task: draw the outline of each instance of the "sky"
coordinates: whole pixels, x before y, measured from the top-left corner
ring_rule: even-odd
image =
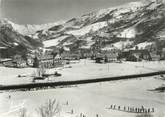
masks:
[[[116,6],[130,2],[136,1],[138,0],[0,0],[0,18],[6,18],[10,20],[15,23],[20,24],[41,24],[50,23],[62,20],[68,20],[74,17],[77,17],[89,12],[92,11],[111,7]]]

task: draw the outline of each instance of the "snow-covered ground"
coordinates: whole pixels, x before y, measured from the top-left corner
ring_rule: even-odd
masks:
[[[136,29],[133,27],[126,29],[117,35],[117,37],[124,38],[135,38],[136,34]]]
[[[102,83],[98,83],[81,85],[65,88],[48,89],[44,90],[30,91],[22,92],[24,91],[10,92],[0,92],[0,117],[18,117],[19,112],[22,107],[26,108],[29,115],[29,117],[39,117],[36,109],[40,106],[44,104],[48,99],[57,99],[60,105],[61,111],[59,117],[79,117],[81,113],[89,117],[96,117],[96,113],[100,117],[134,117],[137,115],[134,113],[130,113],[114,110],[110,110],[106,108],[113,104],[123,107],[139,107],[143,106],[147,108],[154,108],[155,112],[153,113],[154,117],[165,117],[165,93],[160,93],[149,91],[158,87],[164,84],[164,80],[155,78],[160,76],[154,76],[156,77],[151,77],[128,80],[118,81],[114,81]],[[97,64],[90,60],[81,60],[79,63],[71,64],[72,68],[67,67],[61,68],[56,69],[58,72],[62,73],[62,77],[52,78],[54,81],[71,80],[84,79],[88,79],[112,76],[126,75],[130,74],[151,72],[165,69],[165,61],[157,62],[131,62],[117,63],[101,64]],[[9,84],[28,83],[32,81],[32,77],[30,75],[34,74],[35,69],[31,68],[18,69],[14,68],[10,68],[0,67],[0,84]],[[18,74],[25,75],[29,75],[29,77],[25,77],[19,78],[17,76]],[[50,69],[49,72],[55,71],[55,69]],[[71,110],[73,110],[73,114],[70,114]],[[68,102],[68,105],[65,103]]]
[[[79,62],[65,66],[61,68],[48,69],[47,72],[49,73],[53,73],[56,71],[57,71],[63,75],[60,77],[51,77],[42,82],[53,81],[64,81],[73,80],[92,79],[106,77],[116,76],[127,75],[145,73],[152,72],[156,71],[165,70],[165,61],[159,61],[161,62],[156,61],[146,62],[148,61],[138,62],[132,62],[114,63],[100,64],[94,63],[94,61],[86,59],[82,60],[79,61]],[[22,69],[14,68],[0,67],[0,85],[14,84],[27,83],[31,83],[33,78],[34,74],[36,71],[36,69],[32,68],[24,68]],[[24,75],[28,77],[18,77],[18,75]]]
[[[164,81],[150,77],[148,78],[140,79],[136,79],[121,81],[117,81],[102,83],[79,85],[77,87],[63,88],[51,89],[34,91],[20,92],[22,91],[14,92],[10,92],[0,93],[0,117],[18,117],[18,113],[20,108],[22,107],[26,108],[29,115],[29,117],[39,117],[36,109],[40,106],[44,104],[48,99],[57,99],[60,105],[61,111],[59,117],[80,117],[80,112],[88,117],[96,117],[96,113],[100,117],[134,117],[137,115],[134,113],[130,113],[114,110],[105,109],[112,104],[123,107],[123,106],[128,107],[139,107],[143,106],[147,108],[154,108],[155,112],[153,113],[154,117],[165,117],[165,93],[158,93],[147,90],[153,89],[161,85]],[[73,110],[73,114],[69,114],[70,111]],[[9,95],[12,97],[9,99]],[[68,102],[68,105],[65,103]]]
[[[63,37],[54,38],[56,39],[47,40],[43,42],[45,48],[46,47],[57,46],[60,42],[61,41],[68,37],[69,36],[61,36]]]
[[[73,31],[69,31],[65,33],[67,34],[71,34],[77,36],[82,36],[90,32],[91,31],[96,31],[108,25],[107,24],[106,22],[98,22],[100,23],[91,24],[93,25],[86,26],[78,30]]]
[[[114,47],[121,50],[124,48],[127,48],[125,47],[129,46],[133,44],[133,41],[132,41],[126,40],[128,41],[120,41],[113,44]]]

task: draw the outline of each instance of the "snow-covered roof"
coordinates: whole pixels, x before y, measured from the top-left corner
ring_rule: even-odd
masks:
[[[140,49],[144,49],[148,46],[153,44],[153,42],[142,42],[144,43],[140,43],[136,46]],[[137,47],[132,48],[135,49]]]
[[[58,53],[55,57],[55,59],[60,59],[61,57]]]
[[[8,47],[0,47],[0,49],[6,49]]]
[[[119,49],[123,49],[124,48],[128,45],[130,45],[134,42],[127,40],[129,41],[120,41],[113,44],[114,46],[115,47]]]
[[[70,51],[70,48],[66,47],[62,48],[66,51]]]

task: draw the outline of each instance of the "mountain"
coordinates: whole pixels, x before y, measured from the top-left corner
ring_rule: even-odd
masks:
[[[35,40],[32,38],[28,36],[23,35],[16,31],[9,22],[8,20],[0,20],[0,49],[4,51],[0,51],[1,56],[5,57],[9,57],[15,54],[23,54],[29,50],[32,50],[43,46],[41,42],[39,40]]]
[[[62,23],[65,21],[60,21],[52,23],[42,24],[37,24],[39,25],[33,24],[35,25],[30,24],[24,25],[17,24],[10,21],[6,19],[6,21],[8,21],[8,23],[12,25],[13,29],[23,35],[29,35],[33,34],[37,31],[39,30],[48,29],[55,25],[57,25]]]
[[[154,46],[158,49],[165,47],[165,1],[159,0],[143,0],[145,1],[133,2],[116,7],[104,9],[98,11],[94,11],[83,15],[77,18],[73,18],[65,22],[59,22],[40,25],[19,25],[5,19],[0,21],[0,48],[10,48],[9,53],[14,53],[13,50],[18,52],[22,52],[21,50],[35,49],[39,47],[52,48],[60,48],[62,47],[68,50],[75,51],[83,48],[86,49],[96,49],[100,48],[105,50],[110,49],[131,49],[137,46],[140,48],[151,48]]]
[[[96,11],[85,14],[77,18],[73,18],[65,22],[58,25],[55,25],[50,28],[37,31],[35,34],[30,36],[34,38],[39,39],[43,42],[44,46],[48,48],[57,47],[66,47],[71,49],[76,50],[80,48],[94,48],[99,45],[102,49],[115,48],[121,49],[124,48],[132,48],[136,46],[143,47],[150,45],[154,43],[161,38],[165,36],[165,5],[163,1],[157,0],[148,0],[148,2],[138,1],[140,2],[133,2],[117,7],[109,8]]]

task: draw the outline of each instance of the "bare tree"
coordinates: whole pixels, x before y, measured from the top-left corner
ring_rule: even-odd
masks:
[[[59,113],[60,109],[59,107],[59,103],[54,99],[54,100],[49,99],[46,103],[38,108],[38,110],[37,110],[41,117],[55,117],[56,114]]]

